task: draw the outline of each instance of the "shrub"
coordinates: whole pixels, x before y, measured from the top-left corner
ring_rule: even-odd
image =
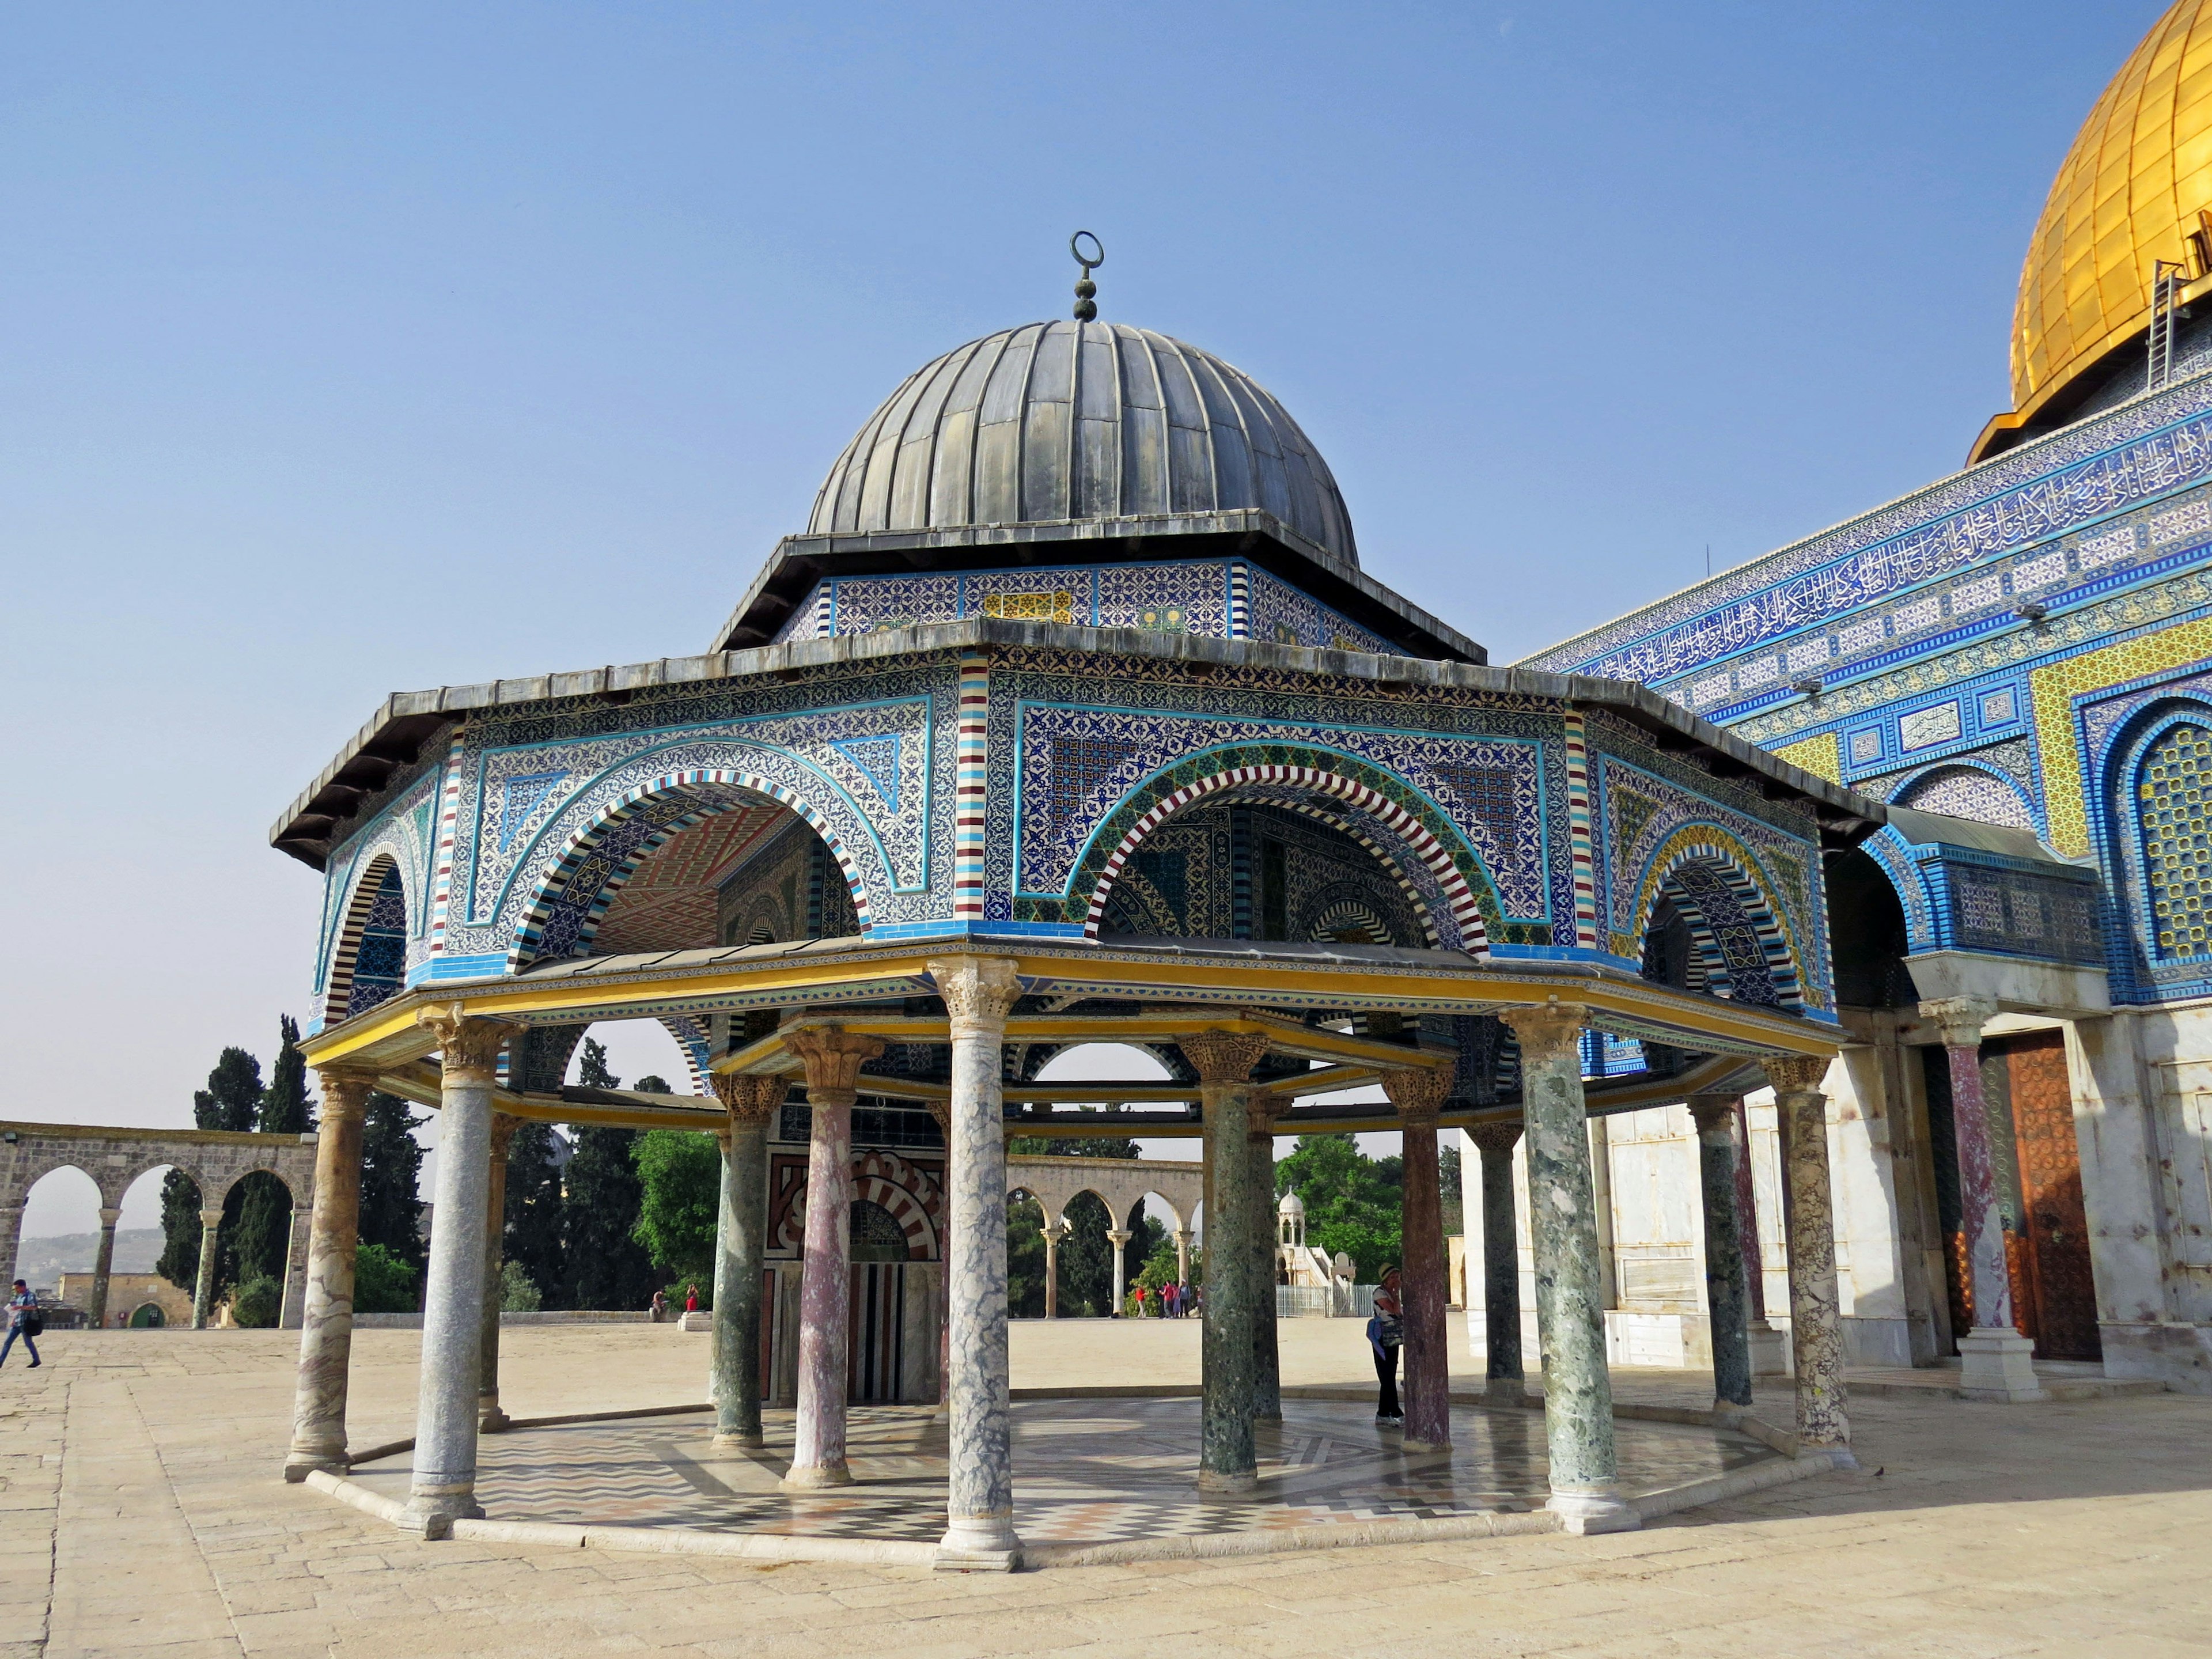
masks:
[[[248,1328],[274,1328],[278,1323],[281,1310],[282,1291],[278,1281],[270,1277],[259,1277],[246,1281],[236,1289],[232,1298],[232,1318],[237,1326]]]
[[[380,1243],[360,1244],[356,1254],[354,1310],[357,1313],[412,1313],[419,1309],[419,1277],[416,1267]]]
[[[506,1261],[501,1267],[501,1308],[503,1312],[534,1312],[541,1310],[542,1299],[539,1291],[520,1261]]]

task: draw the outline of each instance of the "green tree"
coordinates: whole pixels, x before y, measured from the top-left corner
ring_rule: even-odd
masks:
[[[1460,1235],[1463,1230],[1464,1214],[1462,1201],[1461,1148],[1456,1145],[1457,1136],[1454,1135],[1439,1150],[1439,1179],[1443,1232],[1447,1237]]]
[[[667,1094],[675,1092],[666,1080],[657,1074],[648,1074],[638,1079],[632,1086],[637,1091]]]
[[[377,1091],[368,1095],[364,1112],[359,1237],[364,1246],[374,1243],[420,1274],[426,1262],[420,1226],[422,1204],[418,1184],[425,1152],[412,1131],[428,1119],[417,1116],[405,1099]]]
[[[703,1288],[712,1282],[720,1180],[720,1151],[714,1137],[687,1130],[652,1130],[641,1135],[632,1148],[641,1188],[640,1214],[633,1233],[662,1275],[679,1280],[696,1280]]]
[[[544,1307],[565,1307],[565,1213],[555,1129],[545,1123],[526,1121],[517,1131],[511,1144],[506,1195],[503,1249],[506,1259],[529,1279]]]
[[[517,1262],[507,1261],[502,1264],[501,1279],[501,1308],[502,1312],[534,1312],[542,1310],[543,1301],[538,1288]]]
[[[194,1091],[193,1123],[199,1129],[246,1131],[255,1127],[263,1091],[259,1061],[247,1051],[234,1046],[222,1048],[204,1090]],[[182,1290],[191,1291],[196,1287],[202,1232],[199,1212],[203,1201],[195,1182],[173,1168],[165,1175],[162,1190],[163,1249],[155,1270]],[[218,1260],[219,1285],[229,1283]],[[223,1242],[219,1231],[219,1250]]]
[[[240,1283],[231,1299],[232,1317],[236,1325],[247,1328],[273,1328],[277,1325],[281,1309],[281,1284],[277,1279],[258,1275]]]
[[[568,1224],[565,1239],[569,1305],[579,1309],[626,1310],[645,1306],[659,1282],[646,1249],[635,1237],[642,1204],[642,1187],[631,1149],[639,1134],[634,1130],[581,1125],[574,1130],[574,1154],[568,1166],[564,1207]],[[621,1083],[608,1068],[605,1047],[587,1036],[581,1044],[577,1079],[582,1086],[617,1090]]]
[[[1361,1282],[1372,1282],[1383,1266],[1400,1262],[1402,1254],[1401,1201],[1402,1162],[1400,1158],[1370,1158],[1359,1150],[1351,1133],[1300,1135],[1291,1153],[1276,1164],[1275,1193],[1296,1190],[1307,1208],[1307,1241],[1333,1255],[1340,1252],[1353,1258]]]
[[[1042,1206],[1033,1199],[1025,1195],[1009,1198],[1007,1209],[1008,1307],[1010,1317],[1042,1317],[1044,1311],[1044,1244],[1041,1231],[1043,1219]]]
[[[399,1257],[381,1243],[363,1243],[356,1255],[354,1310],[359,1313],[412,1313],[421,1308],[419,1266]]]

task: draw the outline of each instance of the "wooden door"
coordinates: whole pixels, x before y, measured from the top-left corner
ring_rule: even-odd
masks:
[[[2005,1069],[2018,1164],[2021,1212],[2016,1224],[2018,1320],[2042,1357],[2094,1360],[2101,1358],[2087,1220],[2063,1033],[2051,1030],[2002,1038],[1984,1046],[1998,1049]]]

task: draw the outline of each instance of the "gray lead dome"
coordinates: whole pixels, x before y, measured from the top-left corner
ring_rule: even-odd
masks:
[[[949,352],[912,374],[865,424],[829,473],[815,501],[809,533],[827,534],[1261,510],[1346,563],[1358,563],[1350,518],[1328,467],[1296,422],[1265,388],[1217,357],[1153,331],[1115,324],[1054,321],[1004,330]]]

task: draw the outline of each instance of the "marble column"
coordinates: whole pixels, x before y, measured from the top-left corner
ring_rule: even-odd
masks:
[[[1179,1285],[1188,1284],[1189,1280],[1189,1255],[1194,1237],[1193,1231],[1188,1227],[1178,1227],[1172,1235],[1177,1258],[1177,1282]]]
[[[219,1249],[219,1229],[223,1212],[220,1206],[202,1209],[199,1213],[203,1231],[195,1285],[191,1329],[205,1329],[211,1314]],[[312,1303],[313,1243],[311,1238],[310,1270],[310,1295]]]
[[[1734,1112],[1735,1180],[1739,1235],[1747,1285],[1749,1322],[1765,1328],[1766,1321],[1763,1247],[1760,1241],[1747,1106],[1739,1098]]]
[[[965,957],[931,961],[929,967],[948,1014],[951,1091],[947,1169],[949,1355],[948,1526],[937,1555],[939,1568],[1010,1570],[1019,1564],[1020,1542],[1013,1523],[1007,1334],[1006,1187],[1002,1070],[1006,1018],[1022,992],[1013,963],[1003,959]]]
[[[1686,1103],[1695,1125],[1705,1239],[1705,1274],[1717,1410],[1749,1407],[1753,1402],[1747,1293],[1738,1224],[1735,1133],[1736,1096],[1702,1094],[1691,1096]]]
[[[1109,1229],[1107,1237],[1113,1255],[1113,1298],[1111,1305],[1111,1316],[1121,1316],[1127,1295],[1125,1250],[1133,1235],[1127,1229],[1116,1227]]]
[[[434,1033],[441,1048],[441,1078],[437,1176],[426,1289],[416,1429],[410,1492],[400,1525],[428,1539],[449,1537],[453,1520],[482,1516],[475,1494],[477,1439],[477,1400],[483,1313],[486,1205],[496,1060],[513,1028],[495,1020],[468,1016],[456,1005],[419,1011],[418,1021]]]
[[[2002,1219],[1998,1202],[1979,1053],[1984,1027],[1999,1011],[1993,1000],[1961,997],[1922,1002],[1919,1012],[1940,1027],[1948,1060],[1960,1194],[1974,1327],[1959,1338],[1962,1397],[2012,1402],[2045,1398],[2032,1366],[2033,1342],[2016,1328]]]
[[[87,1308],[87,1324],[91,1328],[104,1328],[112,1272],[115,1231],[121,1212],[118,1206],[102,1206],[100,1211],[100,1236]]]
[[[1449,1069],[1408,1068],[1383,1072],[1384,1092],[1398,1110],[1402,1134],[1401,1231],[1405,1383],[1403,1447],[1409,1451],[1448,1452],[1450,1443],[1446,1308],[1449,1298],[1448,1268],[1441,1209],[1437,1118],[1455,1079]]]
[[[1513,1151],[1523,1131],[1519,1124],[1490,1123],[1468,1130],[1480,1155],[1487,1398],[1492,1404],[1519,1407],[1526,1394],[1519,1302],[1518,1241],[1516,1221]]]
[[[501,1407],[498,1378],[501,1315],[503,1303],[503,1238],[508,1160],[513,1141],[524,1120],[502,1112],[493,1114],[486,1183],[484,1289],[481,1319],[478,1389],[478,1430],[480,1433],[504,1431],[511,1420]]]
[[[1253,1090],[1247,1093],[1247,1135],[1251,1158],[1249,1272],[1254,1276],[1254,1326],[1253,1415],[1255,1421],[1279,1423],[1282,1420],[1278,1299],[1276,1293],[1277,1234],[1274,1185],[1274,1121],[1279,1110],[1275,1099]]]
[[[1256,1299],[1249,1250],[1239,1246],[1252,1232],[1251,1208],[1256,1201],[1249,1139],[1250,1071],[1268,1049],[1266,1036],[1217,1031],[1183,1036],[1177,1044],[1200,1077],[1208,1177],[1202,1347],[1203,1382],[1200,1490],[1230,1492],[1249,1492],[1256,1486],[1256,1453],[1253,1422]]]
[[[721,1164],[710,1364],[717,1419],[714,1443],[719,1447],[758,1448],[764,1443],[761,1417],[763,1389],[760,1359],[767,1213],[767,1126],[780,1109],[788,1086],[781,1077],[716,1075],[712,1084],[728,1115]]]
[[[1045,1249],[1044,1283],[1044,1317],[1048,1320],[1058,1318],[1058,1291],[1057,1255],[1059,1244],[1073,1230],[1064,1218],[1048,1218],[1040,1226]]]
[[[347,1468],[346,1416],[359,1208],[363,1113],[375,1079],[368,1075],[325,1068],[318,1073],[322,1096],[308,1261],[308,1280],[295,1390],[295,1431],[284,1468],[285,1480],[298,1483],[316,1468],[343,1474]],[[203,1210],[204,1237],[194,1324],[201,1324],[213,1290],[215,1228],[222,1212],[220,1206]]]
[[[948,1421],[951,1395],[951,1273],[952,1259],[952,1207],[948,1198],[941,1205],[942,1214],[939,1231],[939,1279],[938,1301],[939,1317],[938,1376],[939,1419]],[[946,1172],[949,1178],[952,1124],[950,1102],[932,1100],[926,1104],[947,1150]]]
[[[854,1194],[851,1149],[851,1115],[861,1064],[883,1053],[884,1043],[828,1025],[790,1032],[786,1045],[803,1060],[811,1117],[800,1297],[796,1432],[793,1465],[782,1481],[787,1490],[806,1491],[849,1484],[846,1432],[851,1292],[848,1226]]]
[[[1789,1198],[1787,1211],[1792,1354],[1795,1371],[1796,1436],[1804,1449],[1847,1448],[1849,1441],[1844,1372],[1844,1349],[1834,1251],[1834,1231],[1825,1096],[1820,1087],[1830,1061],[1823,1057],[1770,1057],[1762,1063],[1775,1095]]]
[[[1584,1007],[1556,1000],[1500,1014],[1519,1040],[1538,1318],[1541,1340],[1551,1495],[1546,1506],[1560,1516],[1565,1530],[1580,1534],[1636,1528],[1641,1519],[1620,1492],[1590,1158],[1591,1142],[1582,1084],[1580,1037],[1587,1018]]]
[[[289,1219],[286,1261],[281,1294],[278,1325],[282,1329],[299,1329],[303,1323],[312,1220],[312,1200],[304,1208],[295,1201]]]

